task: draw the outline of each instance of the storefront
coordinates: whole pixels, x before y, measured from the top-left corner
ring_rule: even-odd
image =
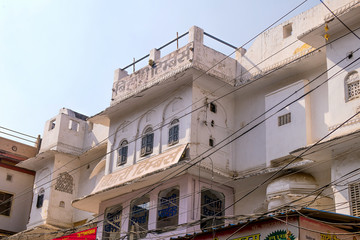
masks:
[[[274,215],[270,216],[270,215],[243,222],[236,225],[231,225],[221,228],[213,229],[210,231],[196,233],[178,237],[173,237],[172,239],[181,240],[189,239],[204,240],[289,240],[343,240],[347,239],[358,240],[360,239],[359,230],[360,218],[356,217],[311,209],[303,209],[299,211],[293,211],[287,214]]]

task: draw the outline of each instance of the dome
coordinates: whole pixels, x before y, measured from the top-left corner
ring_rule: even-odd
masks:
[[[266,192],[268,197],[272,195],[277,195],[285,193],[301,193],[305,194],[314,191],[317,187],[318,186],[316,182],[316,181],[312,175],[304,173],[294,173],[296,174],[291,174],[280,177],[274,180],[269,184],[268,184]]]

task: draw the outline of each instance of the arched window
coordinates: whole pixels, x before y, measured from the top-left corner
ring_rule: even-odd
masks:
[[[174,119],[171,123],[170,125],[169,132],[168,144],[171,145],[173,145],[179,142],[179,121],[178,119]]]
[[[150,198],[147,196],[143,196],[143,197],[133,200],[131,203],[129,223],[129,232],[133,233],[134,234],[133,238],[136,240],[138,235],[140,238],[144,238],[146,236],[148,228],[149,213],[150,205]]]
[[[359,96],[360,94],[360,78],[358,72],[354,71],[354,72],[348,74],[346,78],[345,79],[346,92],[347,100],[351,100],[354,98]]]
[[[115,206],[106,208],[104,216],[103,237],[103,239],[120,239],[122,210],[122,206],[121,205],[117,205]]]
[[[157,229],[161,229],[168,226],[177,226],[178,224],[179,206],[179,189],[178,187],[174,187],[169,189],[164,190],[159,193],[158,203],[157,216]]]
[[[224,216],[224,212],[225,198],[223,194],[219,192],[213,190],[207,189],[208,190],[203,190],[201,193],[201,228],[202,230],[207,229],[214,227],[219,227],[223,225],[224,225],[224,219],[220,217]],[[210,217],[215,217],[213,218]]]
[[[154,136],[153,129],[150,127],[148,127],[145,131],[142,138],[141,149],[141,156],[144,156],[152,153],[153,151],[153,144]]]
[[[65,202],[64,201],[60,201],[59,203],[59,207],[64,208],[65,208]]]
[[[127,160],[128,150],[128,142],[125,140],[123,140],[120,145],[120,147],[118,151],[118,155],[117,166],[120,166],[126,164]]]
[[[43,205],[45,190],[42,188],[41,188],[38,194],[37,199],[36,207],[39,208],[41,208]]]
[[[213,102],[211,102],[210,105],[210,111],[214,113],[218,112],[217,111],[217,105]]]

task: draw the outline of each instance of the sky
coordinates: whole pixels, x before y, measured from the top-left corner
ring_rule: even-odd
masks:
[[[151,49],[159,47],[176,38],[176,33],[183,34],[195,25],[212,35],[238,47],[245,43],[302,2],[304,0],[254,0],[250,1],[238,0],[184,0],[180,1],[162,0],[147,1],[137,0],[128,1],[114,0],[0,0],[0,133],[0,137],[12,138],[2,132],[11,133],[6,128],[33,136],[42,135],[46,121],[58,114],[59,110],[64,107],[91,117],[110,106],[111,93],[114,71],[118,68],[122,68],[149,53]],[[227,55],[234,50],[205,37],[205,44]],[[319,0],[309,0],[282,22],[320,3]],[[162,54],[176,50],[176,45],[170,45]],[[145,66],[146,62],[135,66],[137,70]],[[132,67],[127,71],[132,74]]]

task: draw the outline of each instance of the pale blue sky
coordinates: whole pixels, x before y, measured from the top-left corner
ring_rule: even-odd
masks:
[[[304,0],[254,0],[250,1],[232,0],[215,1],[211,0],[153,1],[87,0],[0,0],[0,81],[1,85],[0,106],[0,127],[4,127],[35,136],[43,133],[45,121],[56,115],[61,107],[65,107],[89,116],[95,115],[110,105],[114,69],[131,64],[133,57],[140,58],[149,53],[151,49],[159,47],[176,37],[176,32],[185,33],[191,26],[196,25],[202,28],[207,32],[236,46],[240,46]],[[296,15],[320,3],[318,0],[309,0],[291,16]],[[217,50],[229,55],[232,49],[218,45],[212,45]],[[173,45],[168,51],[176,50]],[[212,41],[207,42],[211,45]]]

